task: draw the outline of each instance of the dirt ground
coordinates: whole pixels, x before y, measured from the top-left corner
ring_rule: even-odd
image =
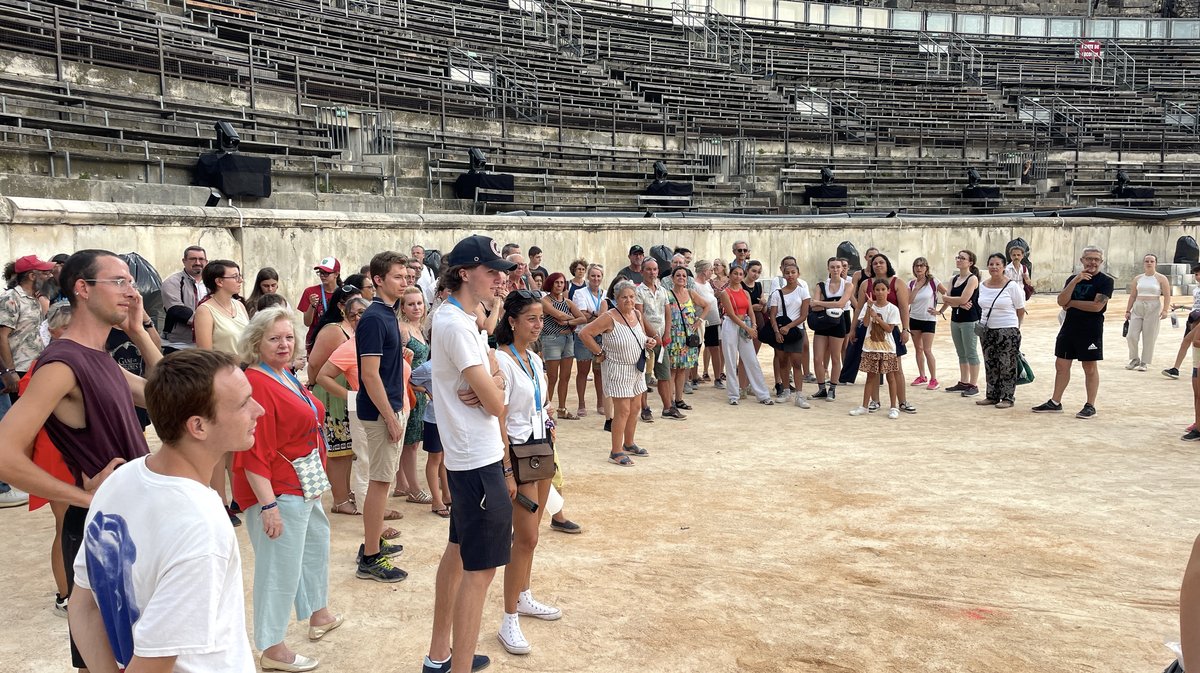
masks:
[[[561,622],[522,622],[535,651],[526,657],[508,656],[494,638],[502,612],[499,576],[488,598],[479,650],[494,657],[493,670],[584,671],[998,671],[1160,671],[1172,658],[1161,642],[1177,633],[1177,590],[1192,540],[1200,530],[1200,487],[1193,478],[1199,446],[1178,441],[1192,415],[1189,381],[1165,379],[1158,372],[1173,356],[1183,332],[1164,323],[1153,368],[1145,373],[1126,371],[1119,296],[1108,320],[1097,418],[1085,422],[1072,416],[1083,403],[1082,372],[1077,366],[1060,415],[1034,415],[1028,408],[1045,400],[1052,386],[1056,307],[1051,296],[1038,296],[1026,324],[1024,349],[1037,373],[1036,382],[1018,389],[1018,405],[1009,411],[981,407],[955,394],[909,389],[916,416],[850,418],[862,385],[842,388],[836,403],[813,402],[813,409],[726,404],[724,392],[705,387],[686,399],[696,407],[686,422],[661,420],[639,426],[638,442],[654,454],[627,470],[606,463],[608,439],[597,416],[561,424],[560,450],[567,481],[567,514],[585,528],[577,537],[544,530],[535,563],[534,594],[564,611]],[[436,567],[448,524],[421,506],[392,501],[405,515],[401,528],[409,580],[390,586],[355,579],[353,557],[361,530],[357,519],[333,514],[331,606],[347,616],[347,626],[316,645],[305,642],[302,625],[294,624],[288,639],[300,652],[320,659],[324,671],[417,671],[428,644]],[[53,584],[47,561],[53,519],[47,508],[32,514],[16,508],[0,512],[0,588],[10,616],[0,650],[7,671],[68,671],[66,623],[52,613]],[[956,362],[947,323],[941,321],[935,347],[944,386],[956,382]],[[248,587],[255,558],[244,530],[238,530]],[[909,380],[917,375],[911,355],[904,363]],[[770,350],[760,355],[768,373]]]

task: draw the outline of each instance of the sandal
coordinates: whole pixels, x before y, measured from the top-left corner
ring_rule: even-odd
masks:
[[[415,494],[409,494],[405,501],[410,503],[421,504],[432,504],[432,495],[422,490],[420,490]]]
[[[450,508],[444,505],[439,508],[432,508],[431,513],[435,514],[443,518],[450,518]]]
[[[331,513],[347,515],[360,515],[362,514],[357,508],[353,499],[349,499],[343,502],[333,505],[331,509]]]
[[[405,497],[410,495],[408,492],[400,489],[394,489],[391,494],[391,497]]]
[[[609,462],[618,465],[627,467],[635,465],[633,462],[625,452],[620,452],[618,453],[610,453]]]
[[[635,444],[633,445],[623,447],[625,453],[640,457],[645,457],[650,455],[646,449],[642,448]]]
[[[385,510],[384,517],[384,521],[391,520],[399,520],[403,518],[403,514],[396,510]]]
[[[579,420],[579,416],[570,412],[565,408],[557,408],[557,418],[563,420]]]
[[[380,536],[386,540],[394,540],[400,536],[400,532],[396,529],[391,527],[387,527]]]
[[[577,418],[581,419],[587,416],[587,409],[581,406],[577,410],[576,414]]]

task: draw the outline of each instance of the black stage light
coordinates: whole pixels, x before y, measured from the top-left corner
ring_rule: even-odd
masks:
[[[470,168],[469,172],[473,174],[484,171],[487,163],[487,159],[483,151],[477,148],[470,148],[468,153]]]
[[[829,185],[835,180],[835,176],[831,167],[824,167],[820,170],[821,182],[822,185]]]
[[[657,182],[665,180],[669,175],[666,164],[660,160],[655,162],[653,166],[655,181]]]
[[[972,167],[967,169],[968,188],[973,188],[978,187],[981,179],[980,175],[976,168]]]
[[[239,151],[240,139],[235,129],[229,122],[222,121],[216,123],[214,127],[217,133],[217,141],[219,150],[228,153]]]

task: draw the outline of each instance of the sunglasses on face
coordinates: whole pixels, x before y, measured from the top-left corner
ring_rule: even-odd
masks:
[[[749,252],[749,248],[740,248],[735,250],[736,253],[745,253]]]
[[[320,276],[325,276],[332,275],[332,272],[320,270],[319,269],[316,273]]]
[[[340,288],[343,294],[360,293],[365,287],[361,289],[351,284],[345,284]],[[373,286],[367,286],[370,287],[373,289]]]

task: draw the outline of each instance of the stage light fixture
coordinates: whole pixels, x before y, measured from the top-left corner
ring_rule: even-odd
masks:
[[[824,167],[820,169],[821,184],[826,186],[830,184],[835,180],[835,176],[831,167]]]
[[[215,124],[216,136],[218,147],[221,152],[230,153],[239,151],[240,139],[234,127],[228,122],[220,121]]]
[[[660,160],[654,163],[653,167],[655,180],[656,182],[665,180],[669,175],[666,164]]]
[[[477,148],[471,148],[468,150],[469,164],[470,166],[469,173],[474,174],[485,170],[487,162],[486,156],[483,151]]]
[[[1123,189],[1129,185],[1130,181],[1129,175],[1123,168],[1117,171],[1116,179],[1116,183],[1119,189]]]
[[[971,167],[967,169],[968,188],[974,188],[978,187],[981,180],[981,176],[976,168]]]
[[[205,207],[215,207],[219,205],[221,200],[224,196],[217,188],[210,188],[210,194],[206,202]]]

